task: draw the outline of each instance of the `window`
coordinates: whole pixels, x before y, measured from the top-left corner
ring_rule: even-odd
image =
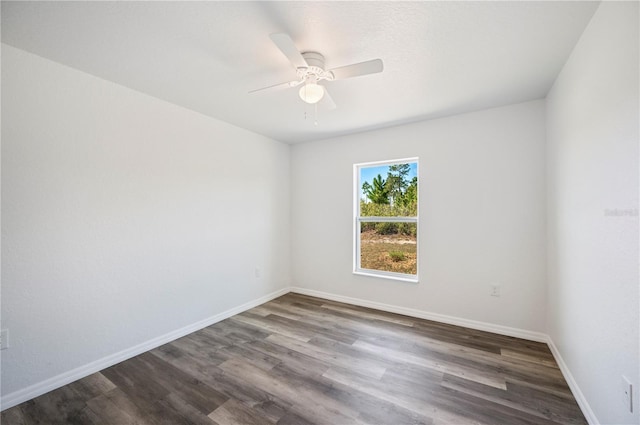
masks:
[[[418,276],[418,158],[405,159],[354,165],[354,229],[354,273],[417,282]]]

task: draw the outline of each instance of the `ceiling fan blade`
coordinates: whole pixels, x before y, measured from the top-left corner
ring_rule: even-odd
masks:
[[[274,91],[280,89],[295,87],[303,82],[295,80],[293,81],[287,82],[274,85],[261,88],[249,91],[248,93],[250,94],[261,91]]]
[[[330,95],[325,85],[324,88],[324,95],[320,102],[326,109],[331,110],[336,109],[336,105],[334,101]]]
[[[274,43],[287,58],[296,69],[302,67],[309,67],[306,61],[295,45],[293,41],[289,35],[284,33],[276,33],[270,35],[270,37]]]
[[[349,65],[333,69],[329,71],[333,74],[335,80],[350,78],[369,74],[378,73],[383,71],[383,63],[381,59],[372,60],[350,65]]]

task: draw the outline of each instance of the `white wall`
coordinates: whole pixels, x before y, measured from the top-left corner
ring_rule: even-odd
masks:
[[[10,328],[11,348],[2,352],[2,397],[290,285],[466,319],[550,334],[586,401],[590,419],[606,423],[638,423],[640,410],[638,254],[638,3],[602,3],[545,102],[537,101],[294,146],[288,146],[4,45],[2,71],[2,328]],[[352,274],[352,167],[354,163],[416,156],[420,157],[420,284],[410,284]],[[622,403],[620,377],[624,374],[635,383],[635,414],[627,414]],[[503,285],[500,299],[488,296],[491,283]]]
[[[292,282],[299,287],[531,331],[544,331],[546,290],[545,155],[544,101],[534,101],[505,107],[293,146],[291,155],[292,199]],[[419,157],[420,226],[419,231],[419,284],[413,284],[352,274],[353,214],[353,163],[402,158]],[[502,286],[502,296],[498,298],[489,296],[490,284],[495,282]]]
[[[289,285],[289,146],[280,143],[21,51],[3,44],[2,77],[2,328],[10,329],[11,348],[2,351],[2,396],[9,394],[72,369],[194,323]],[[261,277],[255,278],[254,267],[261,268]]]
[[[547,99],[549,175],[548,183],[549,251],[548,331],[597,419],[604,424],[638,424],[640,420],[639,334],[638,217],[638,192],[639,64],[638,2],[602,2],[557,80]],[[621,375],[625,375],[635,383],[635,414],[627,413],[622,401]],[[614,210],[631,215],[617,216],[610,215]]]

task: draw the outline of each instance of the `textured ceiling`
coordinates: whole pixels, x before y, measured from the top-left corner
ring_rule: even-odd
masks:
[[[2,41],[10,45],[264,135],[290,144],[535,99],[545,96],[599,3],[589,1],[545,2],[241,2],[2,2]],[[385,72],[326,84],[338,108],[332,111],[319,106],[317,112],[318,125],[314,125],[314,107],[300,101],[296,89],[248,94],[250,90],[295,79],[295,70],[269,39],[269,33],[288,32],[300,50],[324,53],[328,69],[380,57],[384,62]]]

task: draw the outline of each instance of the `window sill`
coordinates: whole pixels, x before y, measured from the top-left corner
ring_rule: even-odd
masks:
[[[395,274],[365,270],[355,270],[352,274],[363,276],[380,278],[405,282],[412,283],[419,283],[418,277],[403,276],[399,274]]]

